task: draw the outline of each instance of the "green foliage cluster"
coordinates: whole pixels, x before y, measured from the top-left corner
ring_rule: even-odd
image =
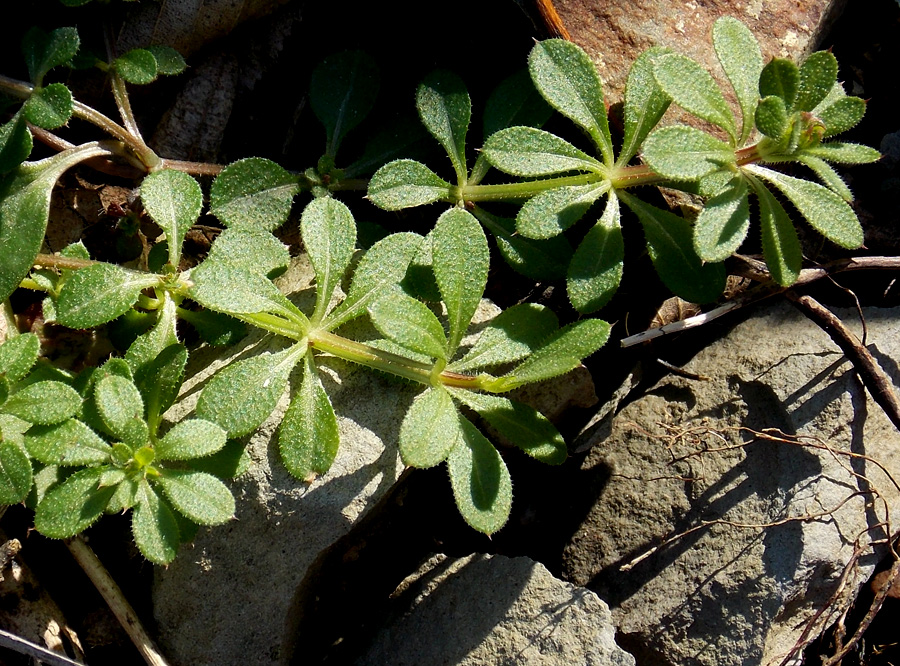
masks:
[[[31,333],[15,335],[0,346],[0,504],[24,502],[35,508],[35,526],[48,537],[65,538],[81,532],[105,512],[131,511],[135,542],[150,561],[167,564],[198,525],[221,524],[234,514],[234,500],[222,479],[240,474],[249,464],[242,439],[269,417],[286,391],[292,397],[277,434],[282,464],[302,482],[327,473],[340,449],[339,422],[319,373],[317,358],[325,353],[396,376],[421,386],[400,427],[399,450],[404,464],[425,469],[445,462],[457,506],[470,526],[489,535],[502,527],[510,514],[513,486],[502,455],[475,424],[484,421],[509,443],[549,465],[565,461],[567,446],[554,426],[536,410],[501,394],[569,372],[607,341],[609,324],[589,317],[564,326],[548,308],[526,303],[508,308],[481,328],[471,347],[462,344],[485,292],[491,260],[489,234],[502,260],[531,280],[566,279],[571,302],[580,313],[594,313],[610,301],[622,278],[625,256],[620,201],[636,215],[659,276],[676,294],[698,303],[717,299],[726,280],[722,261],[740,248],[751,224],[749,195],[756,196],[765,257],[774,278],[785,286],[796,280],[802,261],[796,230],[775,189],[823,236],[848,249],[862,245],[862,228],[849,205],[850,191],[828,163],[863,163],[879,158],[872,148],[827,139],[858,123],[866,103],[843,92],[831,53],[815,53],[799,66],[783,59],[764,64],[755,39],[740,21],[721,19],[713,30],[714,47],[739,103],[737,118],[711,76],[690,59],[655,47],[638,58],[629,74],[624,107],[624,135],[618,150],[610,129],[601,82],[587,55],[574,44],[555,39],[535,44],[528,70],[502,83],[484,112],[484,144],[471,168],[466,151],[472,104],[463,82],[449,71],[433,72],[417,88],[416,104],[423,126],[449,156],[452,178],[447,181],[421,162],[402,157],[413,133],[375,132],[359,160],[338,169],[342,140],[369,114],[379,90],[377,67],[359,51],[331,55],[314,71],[309,105],[326,130],[326,149],[314,168],[295,174],[264,158],[244,158],[224,168],[209,187],[207,211],[224,227],[208,255],[198,266],[182,271],[183,239],[204,211],[204,194],[189,165],[160,158],[142,141],[131,111],[125,84],[143,84],[185,68],[182,58],[167,48],[136,49],[107,63],[81,55],[75,29],[29,32],[23,44],[31,83],[0,78],[0,89],[24,101],[0,132],[0,300],[21,286],[45,292],[44,318],[67,327],[84,330],[117,320],[133,333],[125,355],[73,376],[39,360],[39,340]],[[98,155],[125,158],[148,173],[139,186],[144,209],[165,234],[142,271],[93,260],[79,243],[53,257],[39,256],[49,214],[50,192],[64,170]],[[172,424],[163,416],[178,396],[188,356],[178,320],[191,324],[208,345],[232,344],[253,327],[273,334],[282,345],[227,364],[205,384],[193,417]],[[364,252],[358,249],[355,217],[335,196],[372,171],[367,199],[387,211],[439,202],[449,204],[425,236],[409,232],[387,234]],[[305,312],[272,282],[290,263],[289,249],[273,234],[303,195],[311,195],[300,216],[301,237],[315,275],[315,304]],[[80,61],[107,72],[124,126],[75,101],[63,84],[43,84],[51,68]],[[27,123],[49,130],[62,126],[75,113],[116,138],[74,146],[44,160],[28,162],[32,135]],[[641,201],[629,189],[655,183],[703,195],[707,203],[694,223]],[[594,155],[540,128],[556,110],[584,132]],[[682,125],[656,127],[672,102],[718,129],[708,132]],[[603,212],[574,249],[565,232],[603,198]],[[824,185],[784,174],[771,167],[788,161],[806,165]],[[481,207],[492,202],[521,203],[516,219],[502,218]],[[350,323],[365,318],[380,338],[355,340]],[[516,178],[512,182],[483,183],[493,169]]]

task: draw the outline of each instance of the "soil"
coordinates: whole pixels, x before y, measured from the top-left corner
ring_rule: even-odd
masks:
[[[415,125],[413,99],[416,83],[433,68],[452,69],[466,81],[475,107],[470,144],[480,144],[480,109],[496,83],[524,66],[534,39],[545,37],[543,29],[513,0],[483,0],[446,4],[398,0],[341,5],[350,19],[339,23],[329,3],[288,3],[273,15],[243,26],[225,40],[205,46],[189,60],[195,68],[225,52],[246,56],[249,44],[286,19],[295,25],[281,52],[265,61],[254,87],[239,87],[231,117],[220,138],[218,159],[225,163],[251,154],[267,157],[298,171],[316,163],[324,144],[324,132],[305,103],[304,93],[312,67],[326,54],[350,48],[365,50],[375,58],[382,70],[382,93],[368,128],[399,121]],[[517,488],[511,523],[491,539],[472,532],[458,516],[443,469],[407,473],[379,508],[322,558],[309,576],[295,615],[296,630],[318,641],[304,644],[303,663],[349,663],[386,609],[390,592],[423,557],[436,550],[455,555],[483,552],[530,556],[560,575],[564,546],[580,524],[585,502],[605,481],[599,477],[586,482],[577,474],[583,456],[573,455],[563,467],[548,468],[522,456],[509,455],[507,461]],[[858,198],[855,206],[866,228],[866,253],[900,255],[897,197],[900,192],[900,122],[890,100],[900,98],[896,67],[900,60],[900,6],[892,0],[850,3],[820,47],[834,49],[847,90],[870,101],[865,120],[846,137],[878,148],[889,155],[878,164],[844,171]],[[63,545],[29,530],[32,518],[24,507],[10,507],[0,524],[7,535],[23,541],[22,555],[81,637],[91,666],[138,664],[142,661]],[[81,170],[66,177],[59,193],[49,250],[81,237],[97,258],[120,261],[134,260],[160,231],[130,208],[135,182]],[[659,357],[678,366],[734,323],[734,319],[626,352],[618,351],[616,338],[590,362],[601,404],[636,364],[644,364],[647,384],[666,370],[654,362]],[[92,544],[152,632],[151,566],[140,557],[132,541],[128,516],[109,516],[86,533]],[[604,313],[618,336],[646,328],[667,296],[648,265],[641,268],[641,238],[626,231],[631,264],[620,292]],[[566,302],[564,285],[530,283],[501,266],[492,269],[487,297],[504,306],[525,300],[549,303],[566,322],[578,316]],[[900,663],[896,628],[900,619],[900,599],[889,598],[859,645],[843,663],[877,666]],[[36,23],[78,24],[85,41],[102,37],[103,21],[114,22],[121,7],[111,4],[64,10],[51,1],[36,3]],[[49,328],[44,333],[74,369],[112,352],[110,342]],[[389,215],[356,198],[344,197],[360,221],[392,229],[428,230],[433,223],[434,209]],[[888,307],[900,304],[895,274],[878,273],[839,278],[865,304]],[[177,93],[176,82],[165,81],[134,99],[142,127],[156,127]],[[0,43],[4,74],[25,79],[14,36]],[[196,230],[188,250],[201,259],[215,230],[215,220],[201,220],[206,226]],[[592,415],[590,409],[574,409],[558,425],[570,439]],[[13,307],[39,323],[39,302],[34,296],[17,293]],[[871,587],[865,586],[846,625],[850,636],[872,598]],[[847,294],[833,286],[820,286],[815,295],[828,304],[848,305]],[[805,654],[809,664],[831,654],[833,635],[827,634]],[[426,161],[449,171],[450,163],[425,141]],[[555,118],[547,128],[581,142],[564,120]],[[71,81],[87,101],[98,92],[76,74]],[[361,151],[360,132],[347,138],[345,155]],[[281,230],[286,243],[298,239],[296,218]],[[0,665],[29,663],[0,649]],[[71,141],[80,140],[87,128],[73,122]],[[808,257],[824,258],[820,247],[809,246]]]

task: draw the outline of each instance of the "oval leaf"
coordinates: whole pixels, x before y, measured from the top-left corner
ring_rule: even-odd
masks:
[[[122,78],[129,83],[141,85],[153,82],[158,77],[158,64],[153,53],[145,49],[134,49],[113,60],[111,65]]]
[[[32,427],[25,435],[25,445],[30,455],[42,463],[63,466],[96,465],[111,462],[112,447],[85,424],[75,419],[70,419],[56,425]]]
[[[737,138],[733,115],[720,89],[710,74],[699,64],[686,56],[678,54],[667,54],[659,57],[656,61],[654,72],[655,77],[662,90],[671,97],[674,102],[689,112],[724,129],[735,142]]]
[[[620,222],[620,209],[618,199],[614,193],[610,193],[606,208],[600,220],[586,235],[576,251],[568,268],[567,283],[567,292],[571,303],[575,309],[584,314],[598,311],[607,304],[617,290],[621,281],[624,261],[624,242]]]
[[[65,125],[73,113],[73,101],[72,94],[66,86],[60,83],[53,83],[44,88],[36,89],[23,106],[23,112],[27,120],[33,124],[45,129],[51,130]]]
[[[177,519],[172,511],[143,478],[136,494],[136,501],[132,518],[132,532],[136,543],[143,556],[155,564],[166,565],[174,559],[180,545],[180,536]]]
[[[512,175],[532,177],[545,176],[572,171],[591,171],[599,173],[604,169],[601,163],[553,134],[529,127],[513,127],[501,131],[491,136],[483,146],[483,153],[492,166]]]
[[[78,50],[80,42],[76,27],[67,27],[55,29],[49,34],[37,27],[33,27],[23,36],[22,47],[31,80],[36,86],[40,86],[44,76],[50,69],[68,62],[74,57]]]
[[[271,233],[262,229],[238,227],[225,229],[216,239],[207,258],[212,263],[226,263],[244,270],[256,272],[270,278],[275,277],[286,269],[290,261],[290,253],[288,247],[282,243]]]
[[[155,481],[160,486],[175,509],[191,520],[202,525],[214,525],[224,523],[234,517],[235,503],[230,490],[222,481],[207,473],[188,470],[177,470],[165,469]]]
[[[516,227],[519,233],[526,237],[536,239],[548,239],[558,235],[581,219],[596,200],[609,191],[609,180],[600,183],[576,186],[565,186],[546,191],[528,200],[521,208],[516,219]]]
[[[96,382],[94,389],[94,400],[100,415],[105,425],[114,436],[135,449],[144,446],[148,443],[149,433],[144,414],[144,403],[140,393],[132,381],[116,375],[109,375]]]
[[[734,150],[726,143],[698,129],[682,125],[673,125],[654,131],[647,139],[644,144],[643,156],[653,170],[666,178],[678,181],[690,181],[697,180],[736,161]]]
[[[457,181],[460,186],[466,183],[467,171],[465,152],[465,139],[471,115],[471,102],[464,84],[460,78],[451,72],[439,70],[429,74],[417,89],[416,104],[421,120],[428,130],[444,148],[450,158],[457,176]]]
[[[172,47],[164,45],[152,45],[146,48],[154,57],[157,63],[158,69],[158,73],[162,75],[176,75],[181,73],[187,68],[187,64],[183,56]]]
[[[13,394],[2,406],[3,412],[10,414],[34,424],[50,425],[66,420],[77,412],[81,408],[82,398],[74,389],[58,381],[40,381],[29,385]]]
[[[386,294],[375,302],[369,309],[373,325],[387,338],[408,349],[432,358],[447,360],[447,339],[440,321],[424,303],[412,298],[398,288]]]
[[[152,173],[142,182],[140,190],[142,201],[146,210],[159,227],[165,232],[169,250],[169,263],[177,268],[180,260],[182,243],[185,235],[198,218],[202,209],[203,197],[199,183],[192,177],[184,172],[167,169]]]
[[[430,387],[416,397],[403,420],[400,431],[399,446],[402,459],[406,465],[418,468],[432,467],[444,461],[461,439],[462,435],[459,415],[447,390],[442,387]]]
[[[759,204],[763,252],[766,263],[773,278],[784,287],[792,285],[798,279],[802,265],[802,251],[797,233],[788,215],[780,203],[758,179],[751,177],[750,182],[758,198]]]
[[[0,374],[6,377],[7,381],[12,385],[27,375],[29,371],[36,362],[40,352],[40,340],[35,333],[25,333],[9,338],[0,345]]]
[[[810,55],[799,68],[799,86],[793,109],[801,111],[812,111],[831,91],[837,79],[838,64],[834,55],[828,51],[819,51]]]
[[[761,97],[776,96],[783,100],[786,110],[793,110],[800,84],[799,68],[791,60],[774,58],[762,70],[759,81],[759,91]]]
[[[711,262],[722,262],[736,251],[746,237],[750,222],[749,203],[746,183],[742,177],[736,177],[727,188],[708,200],[698,216],[694,226],[694,247],[701,260]]]
[[[0,439],[0,506],[12,505],[24,501],[28,495],[33,484],[32,468],[28,457],[17,444],[6,439]]]
[[[741,144],[748,138],[753,127],[755,110],[758,98],[758,82],[763,66],[763,59],[758,42],[750,30],[740,21],[732,17],[720,17],[713,26],[713,41],[716,54],[735,92],[742,114],[742,129],[739,141]]]
[[[100,483],[107,467],[87,468],[75,473],[59,486],[49,492],[38,505],[35,514],[35,528],[47,537],[61,539],[71,537],[81,532],[94,523],[103,513],[115,490],[114,486],[101,487]]]
[[[788,117],[786,107],[782,98],[778,96],[772,95],[761,99],[758,104],[755,114],[755,120],[757,128],[764,134],[772,138],[777,140],[781,139],[788,129]]]
[[[154,448],[158,459],[163,460],[185,460],[204,457],[212,454],[223,448],[226,442],[226,432],[219,426],[214,423],[200,419],[189,419],[178,423],[169,430],[162,439],[158,441]]]
[[[122,315],[134,305],[143,289],[158,285],[161,280],[157,275],[132,271],[117,265],[105,263],[97,263],[76,271],[64,284],[57,302],[57,319],[59,323],[70,328],[80,329],[93,327],[112,320]]]
[[[325,197],[313,201],[304,210],[301,220],[301,231],[304,244],[316,276],[316,304],[312,319],[313,323],[319,323],[325,315],[335,289],[350,263],[356,242],[356,225],[352,215],[347,207],[334,199]]]
[[[261,158],[246,158],[233,163],[224,169],[210,187],[210,212],[230,227],[243,226],[270,231],[284,223],[288,218],[294,197],[299,191],[298,179],[274,162]]]
[[[660,87],[653,75],[656,59],[670,51],[661,47],[651,47],[640,55],[631,66],[626,84],[624,106],[624,141],[617,163],[621,165],[626,165],[638,151],[650,131],[656,126],[671,103],[671,99]]]
[[[380,208],[391,211],[427,204],[442,200],[448,201],[452,200],[452,186],[421,163],[413,160],[401,159],[389,163],[376,171],[369,183],[367,198]]]

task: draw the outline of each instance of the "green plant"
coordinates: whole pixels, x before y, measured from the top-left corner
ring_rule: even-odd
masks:
[[[657,272],[671,289],[689,300],[712,301],[721,291],[726,273],[720,261],[738,249],[749,227],[749,192],[758,197],[764,249],[773,276],[784,285],[796,279],[801,260],[796,234],[780,202],[766,188],[773,184],[823,235],[848,248],[862,244],[860,226],[847,202],[849,192],[827,162],[859,163],[878,159],[877,151],[853,144],[821,141],[857,123],[865,103],[842,92],[831,54],[814,54],[800,67],[778,59],[763,67],[757,44],[742,23],[726,18],[716,24],[713,43],[742,108],[738,124],[710,76],[685,57],[652,48],[634,63],[626,90],[623,145],[616,156],[599,78],[586,55],[573,44],[553,39],[536,45],[530,59],[531,81],[522,73],[502,84],[484,112],[485,145],[469,171],[465,147],[472,106],[463,83],[449,72],[434,72],[420,86],[416,99],[421,121],[450,157],[456,184],[444,180],[422,163],[400,157],[413,134],[376,133],[359,159],[339,169],[342,139],[366,117],[378,93],[377,69],[365,55],[354,51],[328,57],[312,74],[310,106],[327,131],[325,151],[316,166],[295,174],[262,157],[242,159],[225,168],[158,157],[141,138],[125,86],[181,71],[185,62],[167,49],[137,50],[106,62],[81,58],[108,74],[123,126],[74,101],[66,88],[42,80],[53,67],[75,63],[79,41],[73,29],[30,33],[24,43],[31,84],[0,78],[0,89],[25,101],[0,132],[0,242],[0,299],[20,286],[42,291],[44,318],[77,330],[115,322],[130,340],[123,357],[73,376],[43,364],[29,374],[40,352],[32,334],[13,336],[0,349],[0,501],[13,504],[30,496],[39,530],[52,537],[71,537],[106,512],[133,509],[134,538],[148,560],[169,562],[196,524],[220,524],[234,512],[233,498],[219,479],[240,473],[247,463],[240,440],[267,419],[286,390],[293,395],[277,436],[282,462],[302,481],[328,471],[339,449],[338,421],[319,375],[316,356],[329,354],[412,382],[422,387],[401,424],[398,450],[407,466],[430,467],[446,462],[456,503],[468,524],[489,535],[502,527],[510,514],[512,483],[502,456],[468,417],[473,412],[508,441],[541,461],[559,465],[566,457],[566,444],[554,426],[534,409],[500,394],[569,372],[607,341],[610,326],[597,318],[562,325],[548,308],[528,303],[510,307],[484,326],[470,348],[462,346],[487,284],[490,261],[488,230],[505,261],[531,279],[567,278],[570,299],[579,312],[594,312],[608,302],[620,283],[624,261],[619,200],[637,213]],[[140,270],[92,260],[79,243],[56,255],[39,254],[47,223],[51,189],[64,170],[96,156],[123,160],[144,174],[139,195],[147,213],[165,233]],[[169,425],[162,416],[178,395],[188,354],[177,321],[190,323],[209,344],[231,344],[253,326],[279,338],[283,348],[240,359],[217,372],[203,388],[193,418]],[[349,209],[334,196],[367,187],[369,200],[388,211],[440,201],[451,204],[426,236],[405,232],[386,234],[364,252],[357,250],[357,226]],[[290,263],[289,251],[272,232],[288,219],[295,198],[310,194],[299,221],[301,236],[315,275],[315,303],[304,311],[271,281]],[[182,242],[205,208],[202,187],[191,174],[218,174],[209,191],[209,212],[225,227],[200,265],[185,269]],[[709,197],[695,224],[634,197],[630,187],[660,183]],[[115,138],[67,148],[50,133],[74,113]],[[586,131],[599,159],[540,129],[554,108]],[[719,128],[722,137],[683,125],[654,129],[672,101]],[[605,195],[606,209],[574,251],[563,233]],[[809,166],[827,187],[778,173],[765,165],[791,161]],[[32,133],[64,148],[56,156],[28,163]],[[524,202],[515,221],[495,216],[480,206],[491,201]],[[381,338],[357,338],[351,322],[367,318]],[[483,185],[493,168],[525,180]],[[51,420],[36,418],[35,402],[58,405]],[[300,369],[299,386],[289,387],[295,367]],[[628,165],[640,152],[647,164]],[[360,178],[378,168],[369,183]]]

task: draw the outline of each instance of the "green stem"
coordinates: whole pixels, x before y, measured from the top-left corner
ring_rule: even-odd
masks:
[[[33,262],[34,265],[49,268],[69,269],[76,270],[98,263],[97,261],[57,255],[40,253],[36,256]]]
[[[283,317],[263,312],[249,314],[230,314],[234,317],[249,324],[273,333],[287,337],[294,340],[302,340],[308,333],[297,323],[289,320]]]
[[[463,200],[475,202],[494,201],[507,201],[530,198],[545,191],[566,186],[586,185],[602,181],[604,177],[597,173],[587,173],[574,176],[567,176],[542,180],[490,185],[468,185],[461,188],[453,188],[459,191],[459,195]]]
[[[15,317],[8,299],[2,302],[0,309],[0,343],[19,334]]]

